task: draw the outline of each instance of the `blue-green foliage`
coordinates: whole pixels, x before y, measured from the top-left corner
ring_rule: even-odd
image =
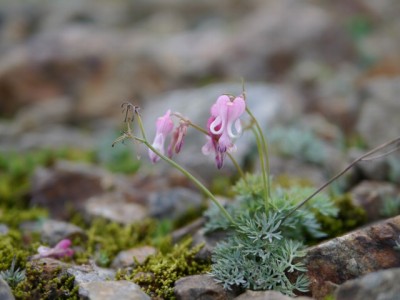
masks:
[[[266,214],[262,190],[262,181],[259,176],[251,175],[247,177],[248,186],[241,179],[234,189],[238,197],[226,207],[234,218],[236,225],[231,227],[215,207],[210,207],[206,214],[209,220],[206,225],[206,230],[228,230],[230,234],[227,240],[219,244],[214,251],[212,259],[213,263],[211,275],[227,289],[236,286],[256,290],[276,290],[289,295],[293,295],[295,290],[307,291],[308,279],[302,273],[306,270],[300,259],[305,255],[304,244],[307,238],[319,238],[324,236],[316,217],[316,212],[328,216],[334,216],[339,212],[327,196],[320,194],[301,208],[285,219],[288,213],[302,200],[311,194],[313,190],[309,188],[299,187],[293,187],[289,189],[277,188],[271,196],[268,212]],[[294,272],[298,275],[296,281],[290,281],[286,274]]]
[[[320,164],[325,160],[324,144],[312,131],[294,127],[276,127],[271,130],[269,137],[269,141],[275,151],[285,156],[294,157],[305,162]]]

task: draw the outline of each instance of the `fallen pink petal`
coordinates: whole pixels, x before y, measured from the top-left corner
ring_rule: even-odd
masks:
[[[63,240],[62,240],[52,248],[51,247],[41,246],[38,247],[38,254],[34,256],[33,255],[33,259],[48,257],[56,258],[71,257],[74,253],[73,249],[69,248],[72,244],[72,243],[69,239],[65,239]]]

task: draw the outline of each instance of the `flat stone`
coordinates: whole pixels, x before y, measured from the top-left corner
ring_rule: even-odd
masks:
[[[203,198],[201,194],[196,191],[190,189],[179,187],[174,187],[167,190],[159,192],[154,192],[150,194],[148,199],[149,205],[149,213],[152,217],[159,218],[168,218],[173,220],[183,216],[191,210],[197,210],[199,211],[203,203]]]
[[[347,281],[378,270],[391,268],[400,267],[400,256],[395,247],[399,237],[400,227],[400,215],[347,234],[341,237],[333,239],[311,248],[307,252],[304,262],[308,270],[307,274],[310,280],[310,289],[311,295],[317,299],[321,299],[333,292],[337,285]]]
[[[274,291],[255,291],[247,290],[246,292],[242,294],[235,298],[233,299],[238,300],[289,300],[293,299],[302,300],[310,300],[313,298],[306,297],[302,297],[304,296],[293,298],[282,294],[282,293]]]
[[[115,192],[117,193],[107,193],[102,195],[94,196],[88,199],[84,205],[83,211],[86,216],[90,219],[96,217],[100,217],[116,222],[123,224],[131,224],[142,220],[149,216],[148,213],[148,209],[143,205],[136,203],[132,202],[128,202],[126,198],[121,193]]]
[[[80,265],[78,266],[72,266],[67,269],[67,273],[75,277],[75,285],[80,285],[84,283],[97,282],[104,282],[110,280],[115,280],[115,271],[111,269],[100,268],[94,265]]]
[[[6,281],[1,278],[3,277],[0,277],[0,299],[3,300],[15,300],[15,297],[13,296],[11,288],[9,286]]]
[[[81,299],[90,300],[106,300],[113,299],[136,300],[150,300],[151,298],[141,290],[139,286],[129,281],[122,280],[120,281],[91,282],[83,283],[80,285],[79,292]]]
[[[123,268],[133,266],[135,265],[135,262],[134,257],[140,265],[141,264],[150,256],[153,255],[158,251],[153,247],[149,246],[144,246],[142,247],[138,247],[123,251],[119,252],[118,254],[113,261],[111,265],[111,267],[116,268]]]
[[[374,300],[378,299],[391,300],[395,300],[399,299],[400,291],[400,285],[397,283],[400,276],[400,268],[395,268],[371,273],[356,279],[347,281],[338,288],[335,293],[335,300]]]
[[[86,233],[79,227],[73,224],[62,221],[52,220],[45,220],[41,225],[40,232],[42,241],[52,246],[56,245],[60,240],[64,239],[68,239],[72,240],[78,236],[86,240],[87,236]]]
[[[233,299],[235,297],[235,293],[232,291],[225,290],[222,286],[216,282],[208,275],[195,275],[182,278],[175,282],[174,292],[177,300],[200,299],[225,300]]]

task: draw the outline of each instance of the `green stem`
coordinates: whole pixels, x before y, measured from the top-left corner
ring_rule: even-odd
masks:
[[[174,167],[178,170],[194,183],[195,183],[197,187],[205,193],[214,203],[220,210],[227,219],[227,220],[233,224],[235,224],[235,222],[231,216],[226,210],[219,202],[213,194],[197,179],[188,171],[181,166],[177,163],[161,153],[156,149],[147,141],[142,121],[139,115],[138,118],[138,123],[144,139],[139,139],[132,136],[131,137],[142,142],[152,151],[156,154],[162,159]]]
[[[251,129],[254,135],[256,140],[259,157],[262,170],[262,176],[264,188],[263,190],[264,192],[264,201],[265,211],[267,214],[268,210],[268,204],[269,196],[267,192],[268,186],[266,175],[265,165],[263,151],[261,141],[258,132],[253,128]]]
[[[249,115],[253,121],[256,126],[258,132],[258,136],[253,130],[257,139],[257,135],[261,141],[261,143],[262,149],[260,153],[260,157],[263,155],[265,159],[265,166],[263,162],[262,166],[263,172],[263,176],[267,176],[266,184],[265,188],[267,189],[268,198],[272,197],[271,196],[270,172],[269,156],[267,143],[262,130],[257,120],[252,113],[248,107],[246,105],[246,111]]]

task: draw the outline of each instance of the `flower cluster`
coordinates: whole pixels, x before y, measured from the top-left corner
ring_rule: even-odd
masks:
[[[163,116],[159,117],[156,123],[156,135],[152,146],[164,156],[165,151],[164,149],[167,136],[173,132],[171,141],[168,147],[168,155],[171,159],[174,153],[179,153],[183,145],[185,135],[186,135],[188,124],[185,120],[181,119],[179,126],[174,129],[174,124],[171,118],[171,110],[168,110]],[[155,163],[161,158],[149,148],[149,156],[152,162]]]
[[[207,142],[202,148],[203,154],[208,155],[214,152],[216,163],[218,169],[222,168],[226,153],[231,153],[237,149],[233,141],[242,133],[242,128],[240,118],[246,109],[246,105],[243,96],[234,97],[227,95],[223,95],[218,98],[216,102],[211,108],[211,115],[207,123]],[[169,110],[161,117],[159,117],[156,123],[156,135],[152,146],[164,156],[165,150],[164,150],[166,138],[172,133],[172,138],[168,148],[168,155],[171,159],[174,153],[179,153],[183,145],[187,130],[190,122],[181,117],[179,126],[174,129],[174,124],[171,118],[171,111]],[[161,158],[149,148],[149,157],[154,164]]]

